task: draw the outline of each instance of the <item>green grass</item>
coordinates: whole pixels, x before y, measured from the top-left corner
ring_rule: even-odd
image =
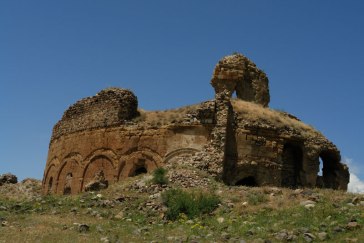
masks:
[[[350,239],[357,239],[357,242],[364,242],[364,206],[359,204],[354,206],[350,205],[354,197],[361,197],[364,201],[364,196],[326,189],[303,189],[312,192],[309,194],[299,193],[287,188],[279,188],[280,192],[272,196],[270,188],[229,187],[215,182],[202,187],[179,189],[170,181],[167,187],[159,187],[160,196],[152,199],[150,195],[156,195],[156,191],[144,192],[128,187],[144,179],[141,176],[127,179],[124,183],[118,183],[111,185],[108,189],[95,193],[87,192],[72,196],[64,196],[52,195],[42,196],[38,195],[29,199],[22,199],[7,198],[4,193],[0,194],[0,220],[9,222],[7,226],[0,227],[0,242],[34,242],[99,242],[105,237],[111,242],[149,242],[153,241],[162,242],[188,242],[192,241],[205,242],[238,242],[242,240],[253,242],[258,239],[280,242],[274,235],[284,230],[294,233],[297,237],[296,242],[305,242],[303,232],[309,232],[317,237],[319,232],[326,232],[328,236],[325,242],[346,242]],[[307,209],[299,204],[303,201],[309,200],[310,194],[318,198],[314,208]],[[91,229],[85,233],[78,232],[76,223],[88,224]],[[347,223],[355,219],[362,228],[347,230]],[[152,210],[145,205],[150,202],[157,206],[158,210]],[[124,201],[114,201],[120,197],[125,197]],[[122,211],[123,217],[114,217]],[[336,227],[340,227],[344,230],[338,233]],[[108,200],[113,205],[104,205]],[[152,184],[146,184],[154,188]],[[99,192],[102,196],[96,196]]]
[[[153,177],[152,182],[155,184],[163,185],[168,184],[168,180],[166,176],[167,172],[167,170],[165,168],[161,167],[156,169],[153,171]]]
[[[202,214],[212,212],[217,206],[220,201],[218,197],[214,195],[200,192],[190,192],[184,191],[180,189],[171,189],[162,194],[163,201],[168,208],[166,215],[168,219],[172,220],[176,220],[181,214],[185,214],[190,219],[198,216]]]

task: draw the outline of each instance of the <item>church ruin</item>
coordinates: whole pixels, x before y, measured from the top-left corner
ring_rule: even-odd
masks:
[[[67,109],[59,122],[54,126],[49,148],[48,156],[43,179],[43,193],[76,194],[94,187],[96,181],[104,188],[111,184],[132,176],[147,173],[171,163],[185,163],[206,171],[228,185],[260,186],[267,185],[287,187],[319,187],[346,190],[349,179],[348,167],[341,162],[341,157],[338,148],[312,127],[305,124],[293,115],[268,108],[270,99],[267,75],[247,58],[240,54],[233,54],[220,60],[214,70],[211,83],[215,91],[215,99],[199,104],[166,111],[144,111],[138,108],[137,98],[131,91],[118,88],[109,88],[101,91],[94,96],[82,99]],[[318,174],[322,162],[322,175]],[[236,92],[236,98],[231,97]]]

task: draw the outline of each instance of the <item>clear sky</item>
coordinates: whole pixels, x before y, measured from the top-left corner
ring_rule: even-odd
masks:
[[[29,177],[42,179],[52,127],[61,117],[68,106],[81,98],[93,95],[103,88],[113,86],[129,88],[138,96],[140,107],[150,110],[171,108],[200,102],[212,98],[214,93],[209,83],[214,66],[220,58],[235,51],[243,53],[267,73],[270,81],[271,100],[270,107],[288,111],[319,130],[338,146],[344,160],[351,164],[351,170],[364,181],[364,131],[363,97],[364,83],[364,1],[311,0],[301,1],[282,0],[220,1],[209,0],[121,1],[76,1],[0,0],[0,173],[12,172],[22,179]]]

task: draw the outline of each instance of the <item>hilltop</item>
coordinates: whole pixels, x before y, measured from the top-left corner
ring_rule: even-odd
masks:
[[[206,172],[187,165],[174,165],[167,168],[166,174],[142,174],[111,185],[106,190],[85,192],[75,195],[62,196],[54,195],[41,195],[41,181],[28,180],[15,184],[5,184],[0,187],[0,217],[2,222],[0,229],[0,242],[39,242],[275,242],[290,241],[309,242],[313,241],[340,242],[361,242],[364,238],[362,227],[364,223],[364,196],[331,189],[316,189],[300,188],[296,189],[269,187],[228,186],[217,181]],[[194,195],[203,203],[201,208],[188,201],[188,195]],[[168,196],[172,192],[179,197]],[[179,207],[175,205],[185,205],[185,207]]]

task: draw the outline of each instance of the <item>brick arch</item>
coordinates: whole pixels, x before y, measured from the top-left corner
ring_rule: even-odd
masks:
[[[56,184],[57,168],[55,164],[53,163],[51,163],[49,167],[48,165],[48,168],[44,177],[43,186],[43,193],[45,194],[54,193],[56,187],[55,184]]]
[[[166,154],[163,160],[165,164],[172,162],[173,162],[174,159],[179,157],[192,155],[199,151],[199,150],[192,148],[181,148],[172,151]]]
[[[110,160],[112,163],[113,167],[117,167],[118,165],[118,155],[112,150],[108,148],[100,148],[93,151],[84,159],[82,163],[85,168],[94,158],[99,156],[103,156]]]
[[[119,166],[118,175],[119,180],[122,179],[129,177],[134,175],[135,171],[141,168],[145,168],[145,169],[148,173],[161,166],[162,166],[162,158],[156,153],[149,151],[136,151],[122,158]]]
[[[57,174],[56,183],[56,193],[59,194],[75,194],[79,192],[79,185],[81,180],[81,176],[82,167],[80,159],[79,161],[80,156],[65,156],[66,159],[64,161],[60,167]]]
[[[97,174],[101,171],[103,172],[106,182],[107,180],[109,185],[110,184],[116,181],[116,168],[114,164],[112,159],[104,153],[93,156],[89,161],[88,161],[83,171],[82,177],[83,179],[80,188],[81,191],[83,191],[86,185],[94,179]]]
[[[55,179],[57,176],[57,168],[58,168],[60,164],[59,160],[57,156],[54,156],[47,165],[45,171],[42,183],[44,193],[51,193],[55,191],[55,186],[54,186],[56,182]],[[54,178],[53,179],[52,187],[51,189],[53,190],[50,191],[47,185],[48,185],[50,177]]]

